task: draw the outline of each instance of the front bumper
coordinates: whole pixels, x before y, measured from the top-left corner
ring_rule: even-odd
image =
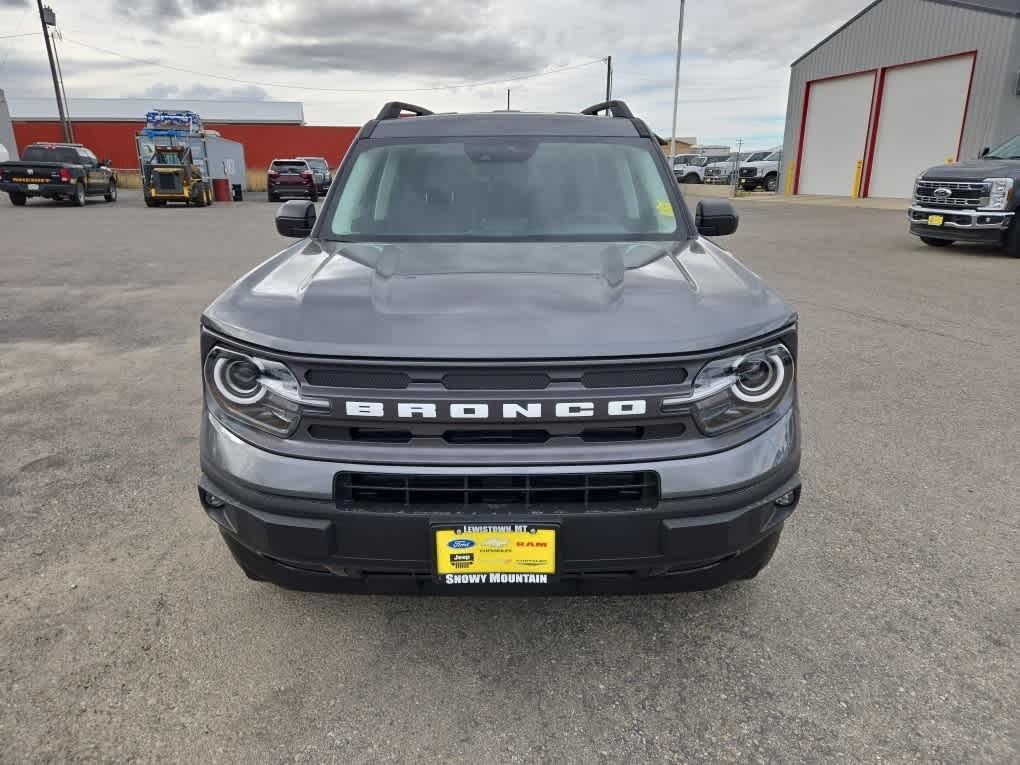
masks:
[[[232,433],[207,412],[203,421],[200,499],[208,515],[218,524],[234,553],[249,569],[272,568],[278,581],[281,572],[330,582],[327,588],[356,591],[454,589],[436,582],[432,572],[432,524],[458,521],[554,523],[559,527],[560,560],[557,587],[575,591],[595,582],[599,590],[624,585],[626,590],[698,589],[756,573],[757,556],[775,539],[800,497],[800,440],[797,410],[793,409],[774,426],[745,444],[716,454],[638,464],[570,465],[569,471],[655,470],[660,476],[662,498],[654,508],[524,513],[505,508],[465,515],[447,512],[390,512],[340,508],[333,495],[335,474],[346,469],[372,473],[376,466],[291,458],[255,448]],[[502,468],[386,467],[384,472],[505,474]],[[527,469],[535,474],[563,472],[563,466],[538,466]],[[224,502],[220,508],[209,501],[209,494]],[[776,504],[780,498],[793,499],[787,504]]]
[[[0,192],[15,193],[22,193],[29,197],[51,197],[57,195],[65,195],[69,196],[74,194],[77,185],[73,183],[54,183],[50,182],[35,184],[38,188],[33,190],[29,189],[29,184],[4,181],[6,182],[0,182]]]
[[[908,212],[908,220],[910,224],[910,233],[918,236],[966,242],[997,244],[1001,243],[1014,218],[1015,212],[950,209],[939,209],[913,205]],[[942,225],[928,225],[930,216],[942,216]]]

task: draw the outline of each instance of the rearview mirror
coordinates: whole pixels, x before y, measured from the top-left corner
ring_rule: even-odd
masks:
[[[316,209],[314,203],[306,200],[291,200],[281,205],[276,214],[275,219],[276,229],[280,235],[289,237],[302,238],[309,235],[316,221]]]
[[[979,155],[979,157],[985,157],[990,151],[990,147],[986,146],[981,151]]]
[[[728,200],[720,199],[706,199],[699,202],[696,209],[695,221],[698,232],[705,236],[723,236],[731,234],[737,230],[739,222],[739,217],[733,206]]]

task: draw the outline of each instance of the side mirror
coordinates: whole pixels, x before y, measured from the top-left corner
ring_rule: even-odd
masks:
[[[981,151],[979,155],[979,157],[985,157],[990,151],[990,147],[986,146]]]
[[[306,200],[290,200],[281,205],[276,214],[275,219],[276,229],[280,235],[289,237],[302,238],[309,235],[316,221],[316,211],[314,203]]]
[[[112,161],[109,159],[105,159],[100,162],[101,165],[108,168],[112,167]]]
[[[699,202],[696,209],[695,221],[698,232],[705,236],[723,236],[731,234],[737,230],[739,222],[739,217],[733,206],[728,200],[720,199],[706,199]]]

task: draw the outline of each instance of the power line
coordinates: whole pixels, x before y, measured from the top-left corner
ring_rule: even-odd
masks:
[[[138,58],[115,51],[84,43],[65,37],[66,42],[98,52],[124,59],[136,63],[204,77],[242,84],[264,87],[321,92],[353,94],[372,94],[390,92],[412,93],[441,91],[467,87],[474,87],[526,80],[576,69],[604,62],[605,57],[576,64],[524,75],[483,81],[467,82],[450,85],[421,88],[404,88],[400,87],[388,88],[362,89],[330,88],[298,85],[251,80],[199,71]]]
[[[17,34],[0,35],[0,39],[8,39],[19,38],[24,37],[35,36],[39,34],[39,32],[31,32]]]

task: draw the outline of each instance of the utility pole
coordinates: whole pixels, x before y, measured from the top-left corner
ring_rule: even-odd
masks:
[[[55,60],[60,89],[65,108],[66,125],[65,138],[67,142],[74,142],[74,138],[73,127],[69,110],[69,105],[66,93],[58,51],[55,42],[55,38],[51,38],[53,47],[54,59]],[[55,35],[59,35],[58,31]],[[63,36],[60,36],[61,41]]]
[[[672,127],[670,145],[670,156],[675,156],[676,140],[676,129],[678,106],[678,95],[683,32],[684,17],[685,11],[685,0],[681,0],[679,24],[678,29],[674,91],[673,108]]]
[[[52,45],[49,34],[48,26],[55,26],[55,14],[50,7],[43,8],[42,0],[37,0],[37,4],[51,71],[60,120],[65,142],[71,143],[71,138],[63,101]]]
[[[508,87],[507,92],[507,109],[508,113],[511,110],[510,105],[510,99],[511,91]]]
[[[606,94],[605,98],[606,102],[611,101],[612,83],[612,57],[611,55],[607,57],[606,89]],[[607,116],[611,113],[607,108],[606,112]]]

